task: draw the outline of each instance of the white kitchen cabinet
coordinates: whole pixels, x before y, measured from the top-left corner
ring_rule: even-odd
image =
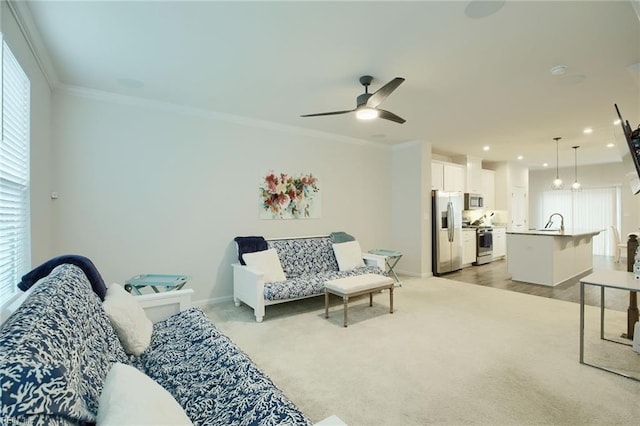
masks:
[[[471,264],[476,261],[476,229],[462,229],[462,239],[463,247],[462,258],[462,262],[463,266]]]
[[[456,191],[465,192],[465,167],[461,165],[444,163],[444,191]]]
[[[480,194],[484,195],[482,185],[482,162],[481,158],[468,156],[466,158],[466,188],[465,192],[471,193]]]
[[[456,191],[465,192],[465,166],[453,163],[449,163],[438,161],[433,161],[431,167],[432,189],[447,191],[451,192]]]
[[[444,164],[437,162],[432,162],[431,175],[432,189],[439,190],[444,190]]]
[[[526,188],[513,186],[511,193],[510,212],[511,217],[510,228],[513,231],[524,231],[528,229],[527,221],[528,211],[527,192]]]
[[[503,222],[507,222],[507,231],[519,231],[528,229],[528,168],[510,163],[497,164],[495,171],[495,210],[502,210],[507,212],[507,216]]]
[[[493,227],[493,260],[504,258],[506,256],[507,252],[506,227]]]
[[[484,196],[484,205],[485,209],[491,210],[495,209],[495,173],[493,170],[489,170],[483,169],[481,172],[481,185],[482,189],[480,193]]]

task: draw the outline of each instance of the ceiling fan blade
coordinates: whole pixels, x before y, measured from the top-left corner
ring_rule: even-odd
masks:
[[[308,117],[321,116],[334,115],[343,114],[355,111],[353,110],[345,110],[343,111],[336,111],[332,112],[318,113],[301,115],[300,117]]]
[[[378,90],[374,94],[370,96],[366,103],[367,107],[375,108],[391,94],[405,79],[400,77],[396,77]]]
[[[400,124],[402,124],[406,122],[406,120],[400,117],[395,114],[385,110],[379,109],[378,110],[379,114],[378,117],[384,119],[385,119],[396,122]]]

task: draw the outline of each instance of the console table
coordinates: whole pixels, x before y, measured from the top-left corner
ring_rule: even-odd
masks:
[[[585,285],[599,286],[601,290],[600,301],[600,339],[627,346],[631,345],[613,340],[604,337],[605,294],[605,288],[618,289],[633,292],[640,291],[640,280],[636,280],[631,272],[608,270],[598,270],[580,279],[580,363],[587,365],[625,377],[633,380],[640,381],[640,379],[618,371],[593,364],[588,363],[584,361],[584,334],[585,312]]]

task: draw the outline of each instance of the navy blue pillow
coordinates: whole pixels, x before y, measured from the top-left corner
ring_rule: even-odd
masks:
[[[62,255],[53,258],[45,262],[23,276],[18,286],[19,290],[26,291],[30,288],[39,280],[49,275],[54,268],[62,264],[72,264],[79,267],[84,272],[92,286],[93,290],[103,302],[106,294],[106,286],[100,274],[92,261],[85,257],[77,255]]]
[[[250,253],[267,250],[268,246],[267,241],[263,237],[259,236],[250,236],[246,237],[237,237],[233,239],[237,243],[238,249],[238,259],[241,264],[246,266],[246,264],[242,258],[243,253]]]

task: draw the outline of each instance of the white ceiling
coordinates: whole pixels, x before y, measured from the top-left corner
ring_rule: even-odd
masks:
[[[349,2],[127,1],[29,1],[19,7],[25,15],[30,10],[35,26],[29,30],[46,48],[47,54],[39,53],[55,86],[76,86],[152,99],[387,144],[416,140],[432,142],[435,153],[475,155],[489,161],[514,161],[521,154],[525,165],[538,169],[544,161],[555,167],[555,137],[560,135],[560,166],[574,166],[573,145],[579,145],[579,165],[620,161],[618,150],[604,147],[622,133],[612,123],[615,117],[614,102],[635,128],[640,122],[640,67],[632,67],[640,62],[640,22],[632,0],[567,2],[509,1],[494,14],[483,18],[469,18],[465,12],[469,1],[377,2],[353,1]],[[357,121],[353,114],[301,119],[301,114],[350,109],[363,89],[357,79],[364,74],[373,75],[372,92],[397,75],[407,80],[380,106],[408,120],[402,125],[385,120]],[[550,68],[562,64],[568,67],[564,76],[551,75]],[[593,127],[592,135],[583,135],[584,127]]]

